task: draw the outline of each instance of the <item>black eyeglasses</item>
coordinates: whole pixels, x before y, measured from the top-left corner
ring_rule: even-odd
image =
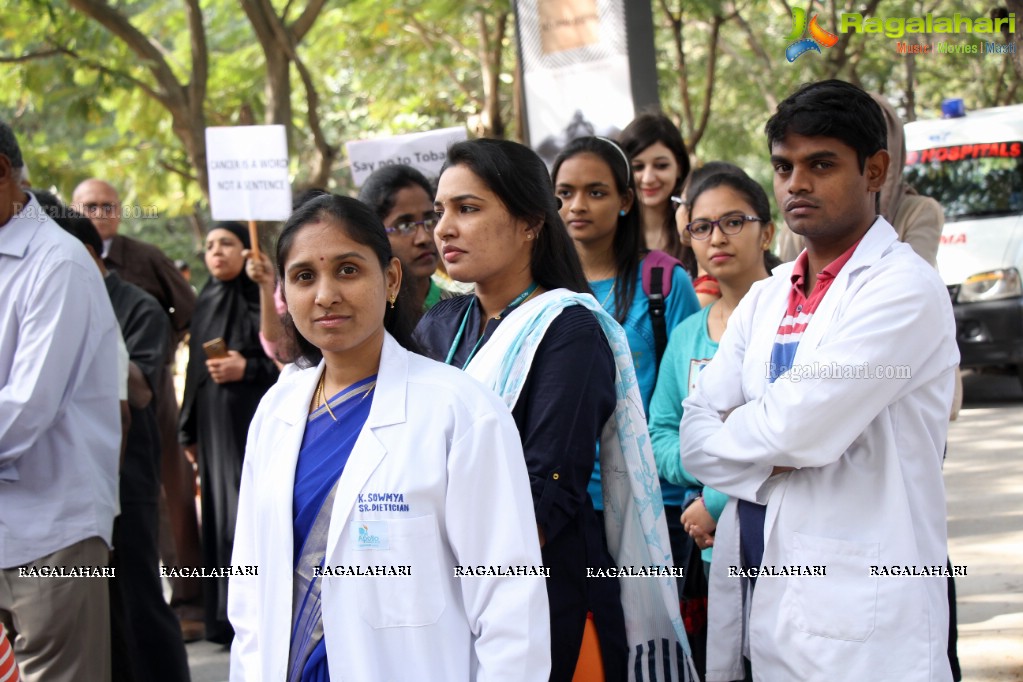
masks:
[[[412,221],[395,224],[394,226],[385,228],[386,234],[399,234],[403,236],[408,236],[414,234],[420,226],[430,235],[439,221],[436,217],[432,217],[419,221]]]
[[[111,215],[117,210],[117,204],[111,203],[86,203],[82,205],[86,212],[91,214],[98,213],[102,213],[106,215]]]
[[[746,222],[764,222],[757,217],[736,213],[726,215],[716,220],[698,220],[688,223],[686,228],[694,240],[703,240],[709,238],[716,225],[725,235],[734,236],[741,231]]]

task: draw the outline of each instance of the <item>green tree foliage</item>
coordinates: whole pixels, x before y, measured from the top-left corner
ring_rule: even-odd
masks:
[[[839,33],[840,14],[853,11],[874,18],[954,15],[988,17],[998,3],[969,0],[840,0],[792,2],[785,0],[653,0],[662,107],[677,120],[698,163],[719,159],[739,164],[768,186],[770,178],[763,127],[779,101],[802,83],[836,76],[887,96],[907,120],[938,117],[941,99],[960,96],[971,109],[1022,102],[1023,94],[1011,58],[996,56],[933,54],[912,57],[896,52],[897,39],[880,34]],[[785,53],[796,7],[804,10],[808,18],[818,14],[820,26],[840,37],[837,45],[786,62]],[[900,41],[970,43],[985,41],[1006,42],[1006,35],[937,35],[905,36]],[[1017,25],[1023,25],[1023,16],[1017,15]]]

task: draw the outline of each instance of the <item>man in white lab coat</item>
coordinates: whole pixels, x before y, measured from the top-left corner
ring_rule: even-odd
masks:
[[[876,199],[888,171],[885,122],[880,108],[865,92],[847,83],[833,80],[805,85],[779,105],[766,127],[774,172],[775,195],[789,228],[805,238],[806,250],[751,289],[731,318],[718,352],[686,402],[680,429],[682,463],[699,480],[732,496],[718,524],[711,572],[707,681],[743,679],[749,666],[754,680],[921,680],[951,680],[946,648],[948,614],[945,574],[947,550],[945,498],[940,466],[958,356],[949,296],[939,277],[878,214]]]

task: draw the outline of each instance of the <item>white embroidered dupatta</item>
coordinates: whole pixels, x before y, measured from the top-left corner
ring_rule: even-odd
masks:
[[[589,294],[580,294],[558,288],[535,297],[515,309],[503,321],[466,367],[466,371],[501,396],[510,409],[514,408],[536,352],[551,322],[568,306],[581,305],[592,311],[608,339],[615,361],[616,410],[603,428],[600,440],[600,459],[606,536],[610,552],[618,567],[672,567],[673,563],[658,476],[646,424],[639,388],[625,331]],[[629,678],[638,681],[698,680],[681,616],[675,578],[667,576],[620,578],[621,596],[629,648]]]

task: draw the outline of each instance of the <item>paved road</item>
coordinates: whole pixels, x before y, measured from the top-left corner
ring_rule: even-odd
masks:
[[[221,645],[205,642],[194,642],[186,646],[188,656],[192,682],[227,682],[229,667],[229,655],[226,649]]]
[[[967,566],[967,577],[958,578],[959,653],[965,682],[1023,682],[1023,391],[1015,377],[965,375],[965,405],[960,417],[950,428],[948,456],[945,467],[949,517],[950,554],[953,564]],[[187,645],[193,682],[225,682],[228,677],[228,654],[221,646],[203,642]]]
[[[966,405],[958,421],[951,425],[945,471],[949,516],[948,524],[951,563],[968,566],[968,576],[957,580],[959,654],[966,682],[1003,682],[1023,680],[1023,394],[1018,381],[1009,377],[967,375],[964,380]]]

